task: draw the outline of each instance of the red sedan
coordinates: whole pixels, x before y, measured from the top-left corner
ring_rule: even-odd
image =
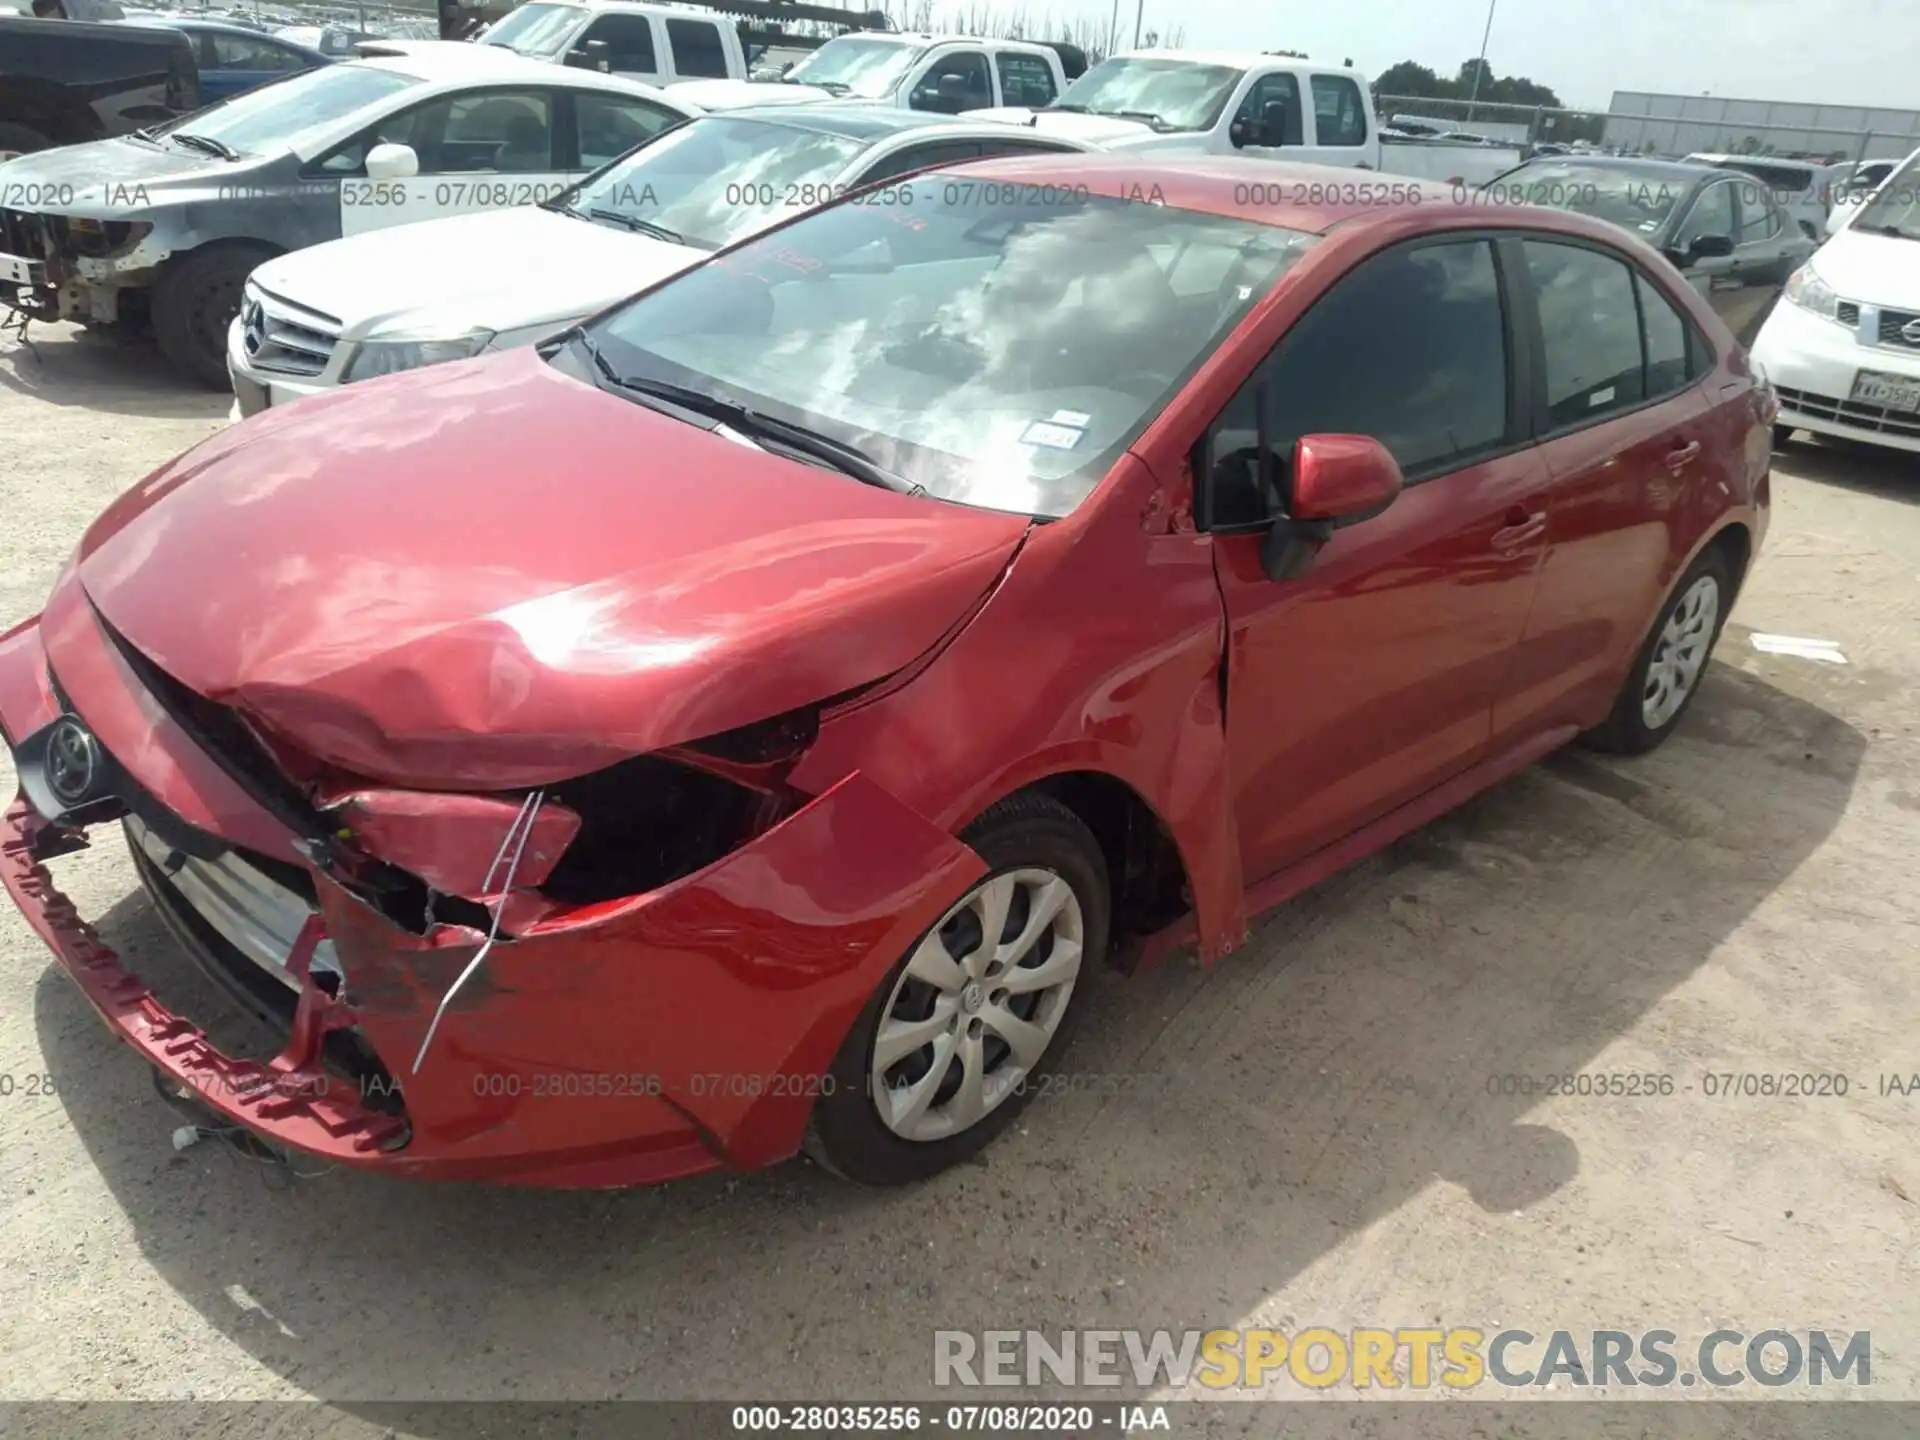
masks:
[[[1244,943],[1251,917],[1577,737],[1626,753],[1652,748],[1679,724],[1766,527],[1772,399],[1725,328],[1664,259],[1614,227],[1561,212],[1454,207],[1442,194],[1259,162],[1049,156],[919,176],[797,218],[538,347],[350,387],[234,426],[139,483],[92,526],[39,616],[0,636],[0,718],[23,785],[0,836],[7,889],[108,1022],[183,1095],[279,1148],[397,1173],[583,1187],[647,1182],[809,1153],[855,1181],[925,1177],[987,1144],[1061,1059],[1082,978],[1112,960],[1147,965],[1190,940],[1208,960]],[[195,958],[287,1038],[270,1063],[224,1056],[134,977],[54,889],[44,863],[118,820],[153,903]]]

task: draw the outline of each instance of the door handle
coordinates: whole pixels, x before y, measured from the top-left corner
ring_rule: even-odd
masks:
[[[1544,512],[1528,512],[1516,505],[1506,513],[1504,526],[1493,533],[1491,544],[1496,550],[1509,551],[1524,547],[1545,533],[1548,520]]]
[[[1673,473],[1677,474],[1701,453],[1702,448],[1698,440],[1677,445],[1669,451],[1665,459],[1666,466]]]

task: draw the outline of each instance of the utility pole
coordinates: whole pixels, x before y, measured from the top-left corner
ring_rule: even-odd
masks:
[[[1141,43],[1142,23],[1144,4],[1144,0],[1137,0],[1136,9],[1136,20],[1133,44],[1133,48],[1138,49]]]
[[[1486,56],[1497,0],[1489,0],[1489,7],[1473,83],[1466,115],[1468,121],[1472,120],[1479,90],[1486,66]]]

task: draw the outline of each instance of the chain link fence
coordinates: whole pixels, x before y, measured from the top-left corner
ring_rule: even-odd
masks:
[[[1375,103],[1382,125],[1394,125],[1397,118],[1414,133],[1460,133],[1506,144],[1529,146],[1556,144],[1608,153],[1677,159],[1693,153],[1720,153],[1805,160],[1833,164],[1872,159],[1899,159],[1920,148],[1920,114],[1851,111],[1869,122],[1857,126],[1797,123],[1769,118],[1749,118],[1755,110],[1767,115],[1819,107],[1726,101],[1719,116],[1695,114],[1663,115],[1649,112],[1680,97],[1644,95],[1615,98],[1637,103],[1635,109],[1599,111],[1380,94]]]

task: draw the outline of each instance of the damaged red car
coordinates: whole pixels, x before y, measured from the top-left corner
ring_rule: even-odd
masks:
[[[885,1184],[929,1175],[984,1146],[1058,1062],[1093,968],[1146,965],[1189,943],[1208,961],[1244,943],[1251,917],[1578,736],[1622,752],[1650,749],[1678,725],[1766,528],[1771,398],[1722,324],[1664,259],[1613,227],[1561,212],[1460,208],[1417,188],[1384,206],[1340,174],[1251,162],[1049,156],[921,175],[796,218],[537,347],[347,387],[230,428],[140,482],[92,525],[40,614],[0,636],[0,719],[22,786],[5,819],[0,871],[14,899],[106,1021],[181,1093],[275,1148],[397,1174],[563,1186],[638,1184],[809,1153],[851,1180]],[[47,862],[120,828],[150,899],[190,954],[285,1039],[271,1059],[224,1054],[126,967],[55,889]]]

